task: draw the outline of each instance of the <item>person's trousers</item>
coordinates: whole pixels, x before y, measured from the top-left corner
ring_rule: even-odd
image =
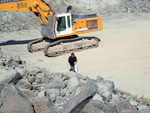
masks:
[[[70,71],[74,71],[75,73],[75,69],[73,65],[70,65],[71,69],[70,67]]]

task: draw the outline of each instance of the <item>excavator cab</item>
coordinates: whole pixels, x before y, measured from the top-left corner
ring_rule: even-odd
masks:
[[[70,34],[72,33],[72,25],[71,14],[69,13],[63,13],[65,14],[61,14],[57,15],[56,19],[57,17],[56,21],[57,19],[55,29],[56,36]]]
[[[41,25],[41,33],[44,37],[48,37],[50,39],[55,39],[56,37],[62,35],[60,36],[70,34],[72,33],[72,22],[71,13],[62,13],[64,14],[52,15],[48,16],[48,25]]]

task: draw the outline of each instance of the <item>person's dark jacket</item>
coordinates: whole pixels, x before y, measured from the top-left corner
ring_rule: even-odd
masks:
[[[70,64],[70,65],[74,66],[74,62],[77,62],[77,59],[75,55],[73,59],[71,55],[68,60],[68,61]]]

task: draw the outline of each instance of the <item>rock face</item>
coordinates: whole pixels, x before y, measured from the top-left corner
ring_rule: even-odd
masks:
[[[99,76],[94,80],[83,76],[77,73],[72,72],[64,73],[51,73],[41,69],[37,67],[31,66],[26,64],[21,61],[20,57],[6,57],[0,50],[1,55],[0,62],[2,62],[0,69],[0,113],[150,113],[150,100],[143,97],[138,98],[138,96],[134,96],[127,92],[116,89],[114,83],[111,81],[105,80]]]
[[[108,1],[104,0],[93,0],[91,3],[91,0],[67,0],[63,1],[55,0],[47,0],[45,1],[50,2],[51,7],[57,11],[59,11],[62,4],[63,5],[72,5],[74,10],[73,9],[74,13],[98,13],[99,15],[111,13],[134,13],[145,12],[147,12],[145,13],[150,12],[150,1],[146,0],[138,1],[140,0],[106,0]],[[55,6],[59,6],[60,7],[55,7]]]

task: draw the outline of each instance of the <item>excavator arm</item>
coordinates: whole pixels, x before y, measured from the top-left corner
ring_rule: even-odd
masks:
[[[44,2],[45,1],[39,0],[0,0],[0,11],[23,11],[34,12],[34,13],[42,25],[47,25],[48,23],[48,16],[50,15],[54,15],[54,14],[49,5]]]

